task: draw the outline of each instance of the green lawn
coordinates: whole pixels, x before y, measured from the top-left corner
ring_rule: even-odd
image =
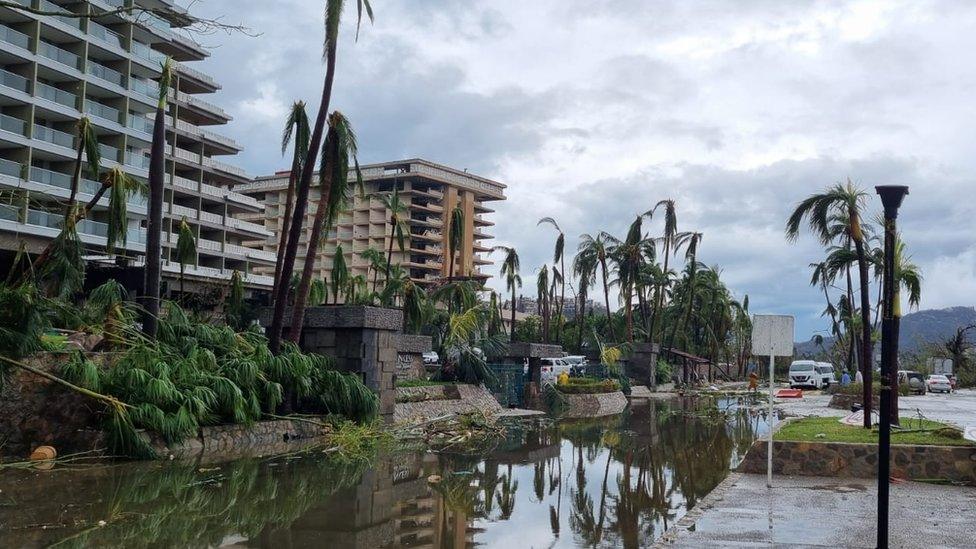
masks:
[[[415,379],[411,380],[407,380],[397,381],[396,386],[398,388],[420,387],[444,385],[453,385],[457,382],[449,381],[436,381],[420,379]]]
[[[874,443],[878,443],[878,433],[877,429],[867,430],[862,428],[841,424],[838,417],[810,417],[790,421],[775,434],[774,439],[786,441]],[[892,428],[891,444],[921,445],[974,446],[973,442],[961,438],[961,433],[956,430],[957,436],[953,436],[942,431],[898,433],[898,429]],[[942,423],[926,420],[902,418],[902,429],[907,431],[919,429],[935,429],[948,426]],[[825,437],[817,437],[822,433]]]

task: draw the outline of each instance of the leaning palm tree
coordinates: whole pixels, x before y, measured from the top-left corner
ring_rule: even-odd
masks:
[[[579,286],[578,290],[579,298],[579,303],[576,318],[578,330],[577,339],[577,347],[582,350],[585,308],[586,303],[589,290],[593,283],[598,263],[597,259],[592,255],[579,253],[574,257],[573,264],[573,273],[579,280]]]
[[[99,180],[100,162],[100,150],[94,126],[88,117],[82,117],[77,124],[77,138],[78,144],[69,197],[66,209],[66,214],[73,212],[83,170],[83,157],[87,160],[88,170],[93,180]]]
[[[514,247],[500,246],[495,246],[491,251],[504,251],[505,255],[501,268],[501,275],[505,278],[507,290],[511,292],[511,313],[510,342],[515,343],[515,323],[516,295],[517,289],[522,286],[522,280],[519,273],[520,267],[519,255]]]
[[[554,263],[559,263],[559,271],[560,275],[565,275],[565,256],[564,252],[565,244],[565,234],[555,220],[551,217],[544,217],[536,225],[547,224],[552,225],[558,233],[558,235],[555,243],[553,259]],[[563,312],[565,303],[565,283],[564,276],[560,276],[560,299],[556,306],[555,315],[556,321],[555,334],[555,338],[557,342],[561,341],[561,332]]]
[[[143,330],[148,339],[155,340],[158,329],[158,322],[160,302],[163,213],[166,141],[166,106],[173,70],[172,58],[167,57],[162,66],[162,73],[159,83],[159,91],[150,154],[149,177],[149,192],[145,265]]]
[[[386,271],[386,260],[384,254],[381,250],[371,247],[370,247],[359,254],[362,259],[366,260],[369,264],[367,272],[367,277],[369,276],[369,272],[372,271],[373,276],[372,289],[373,293],[377,291],[378,283],[378,278],[380,271]]]
[[[643,249],[642,216],[638,216],[632,223],[624,240],[619,240],[607,234],[607,239],[610,245],[609,255],[614,263],[621,295],[624,302],[625,328],[627,341],[631,344],[634,340],[633,315],[633,298],[643,264]]]
[[[297,343],[300,336],[312,281],[314,268],[324,228],[334,226],[339,214],[348,204],[352,187],[349,183],[350,162],[355,174],[357,188],[363,189],[362,174],[357,160],[358,149],[356,137],[347,118],[336,110],[330,117],[330,128],[322,151],[319,175],[321,181],[320,198],[312,226],[303,269],[292,312],[290,340]]]
[[[340,22],[345,0],[326,0],[324,56],[326,61],[326,73],[319,108],[309,141],[309,152],[302,167],[301,176],[298,180],[297,191],[293,220],[289,228],[288,241],[281,268],[282,273],[289,273],[293,271],[307,205],[309,192],[318,153],[322,144],[326,124],[330,111],[330,104],[335,74]],[[287,286],[281,283],[274,298],[271,329],[269,335],[269,349],[276,355],[280,352],[285,310],[287,303]],[[368,18],[372,21],[373,15],[370,0],[356,0],[357,8],[357,36],[364,8]],[[288,275],[282,274],[282,278]]]
[[[871,428],[872,375],[873,371],[872,362],[873,353],[871,335],[869,282],[867,252],[864,245],[866,232],[862,221],[867,195],[864,191],[855,187],[849,179],[846,184],[839,183],[821,193],[812,195],[799,203],[790,216],[786,225],[787,239],[792,242],[798,238],[801,225],[806,218],[810,231],[825,245],[829,245],[836,235],[831,229],[831,222],[839,217],[847,221],[843,230],[854,246],[857,259],[860,282],[861,318],[861,370],[864,382],[864,428]]]
[[[549,343],[550,311],[549,288],[549,274],[548,265],[543,265],[537,276],[537,307],[538,313],[542,321],[542,337],[544,343]]]
[[[663,247],[663,267],[662,271],[666,274],[669,270],[669,260],[672,253],[676,253],[680,244],[687,236],[677,232],[676,208],[674,199],[666,199],[660,201],[650,210],[644,214],[648,219],[652,217],[659,207],[664,209],[664,230],[660,240]],[[650,325],[648,329],[649,340],[653,342],[656,329],[656,324],[662,313],[663,299],[667,288],[658,285],[655,294],[655,305],[651,313]]]
[[[902,315],[901,298],[902,288],[904,287],[908,295],[909,307],[917,310],[920,302],[922,276],[919,268],[911,261],[911,257],[907,255],[905,243],[898,237],[895,244],[893,292],[892,307],[892,313],[894,325],[893,333],[898,333]],[[898,375],[896,370],[890,373],[889,384],[897,390],[891,391],[892,396],[891,407],[888,411],[892,423],[896,425],[900,424],[898,413]],[[897,347],[893,352],[896,357],[898,352]]]
[[[604,233],[599,233],[596,237],[586,234],[581,235],[581,239],[576,257],[576,261],[588,262],[595,266],[600,265],[602,272],[602,280],[606,311],[608,330],[609,328],[609,339],[616,343],[616,338],[614,332],[609,299],[609,293],[608,270],[607,262],[608,254],[607,235]]]
[[[390,214],[391,237],[387,253],[385,277],[389,280],[390,274],[390,265],[392,261],[393,247],[395,242],[401,254],[405,251],[406,234],[410,231],[407,222],[407,205],[401,198],[398,191],[395,187],[392,193],[387,194],[380,197],[381,202]]]
[[[192,263],[196,257],[196,241],[192,230],[185,217],[181,220],[176,247],[176,259],[180,266],[180,300],[183,301],[185,295],[184,288],[185,268],[188,263]]]
[[[695,294],[695,280],[698,267],[697,256],[697,250],[703,236],[701,232],[690,233],[686,254],[688,277],[688,288],[687,303],[684,315],[680,322],[682,335],[687,328],[687,324],[692,311]],[[673,348],[675,339],[678,329],[679,322],[676,319],[673,325],[668,347]]]
[[[451,213],[448,241],[449,264],[448,281],[452,281],[455,274],[455,258],[463,243],[464,239],[464,233],[465,217],[463,208],[458,204]]]
[[[304,101],[296,101],[290,111],[282,134],[281,151],[283,156],[294,136],[293,156],[289,176],[285,209],[280,230],[272,295],[276,295],[277,288],[281,281],[282,260],[287,246],[286,240],[290,232],[289,230],[296,191],[296,182],[308,152],[310,134],[309,124]]]

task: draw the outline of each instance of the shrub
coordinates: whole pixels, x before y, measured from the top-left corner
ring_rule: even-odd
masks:
[[[658,384],[669,383],[671,380],[673,369],[672,365],[662,359],[658,359],[656,366],[656,380]]]
[[[570,394],[600,394],[620,391],[621,387],[618,381],[611,379],[579,378],[569,378],[565,384],[557,384],[557,390],[563,393]]]

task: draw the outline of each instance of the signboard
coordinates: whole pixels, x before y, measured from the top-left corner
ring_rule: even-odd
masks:
[[[753,319],[752,340],[752,355],[757,356],[793,356],[794,350],[794,317],[786,315],[754,315]]]

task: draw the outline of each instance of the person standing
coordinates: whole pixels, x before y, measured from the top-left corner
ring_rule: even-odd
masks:
[[[844,370],[840,381],[841,386],[846,386],[850,385],[851,381],[851,378],[847,370]]]
[[[863,384],[863,376],[861,371],[857,369],[855,377],[855,382],[859,384]]]

